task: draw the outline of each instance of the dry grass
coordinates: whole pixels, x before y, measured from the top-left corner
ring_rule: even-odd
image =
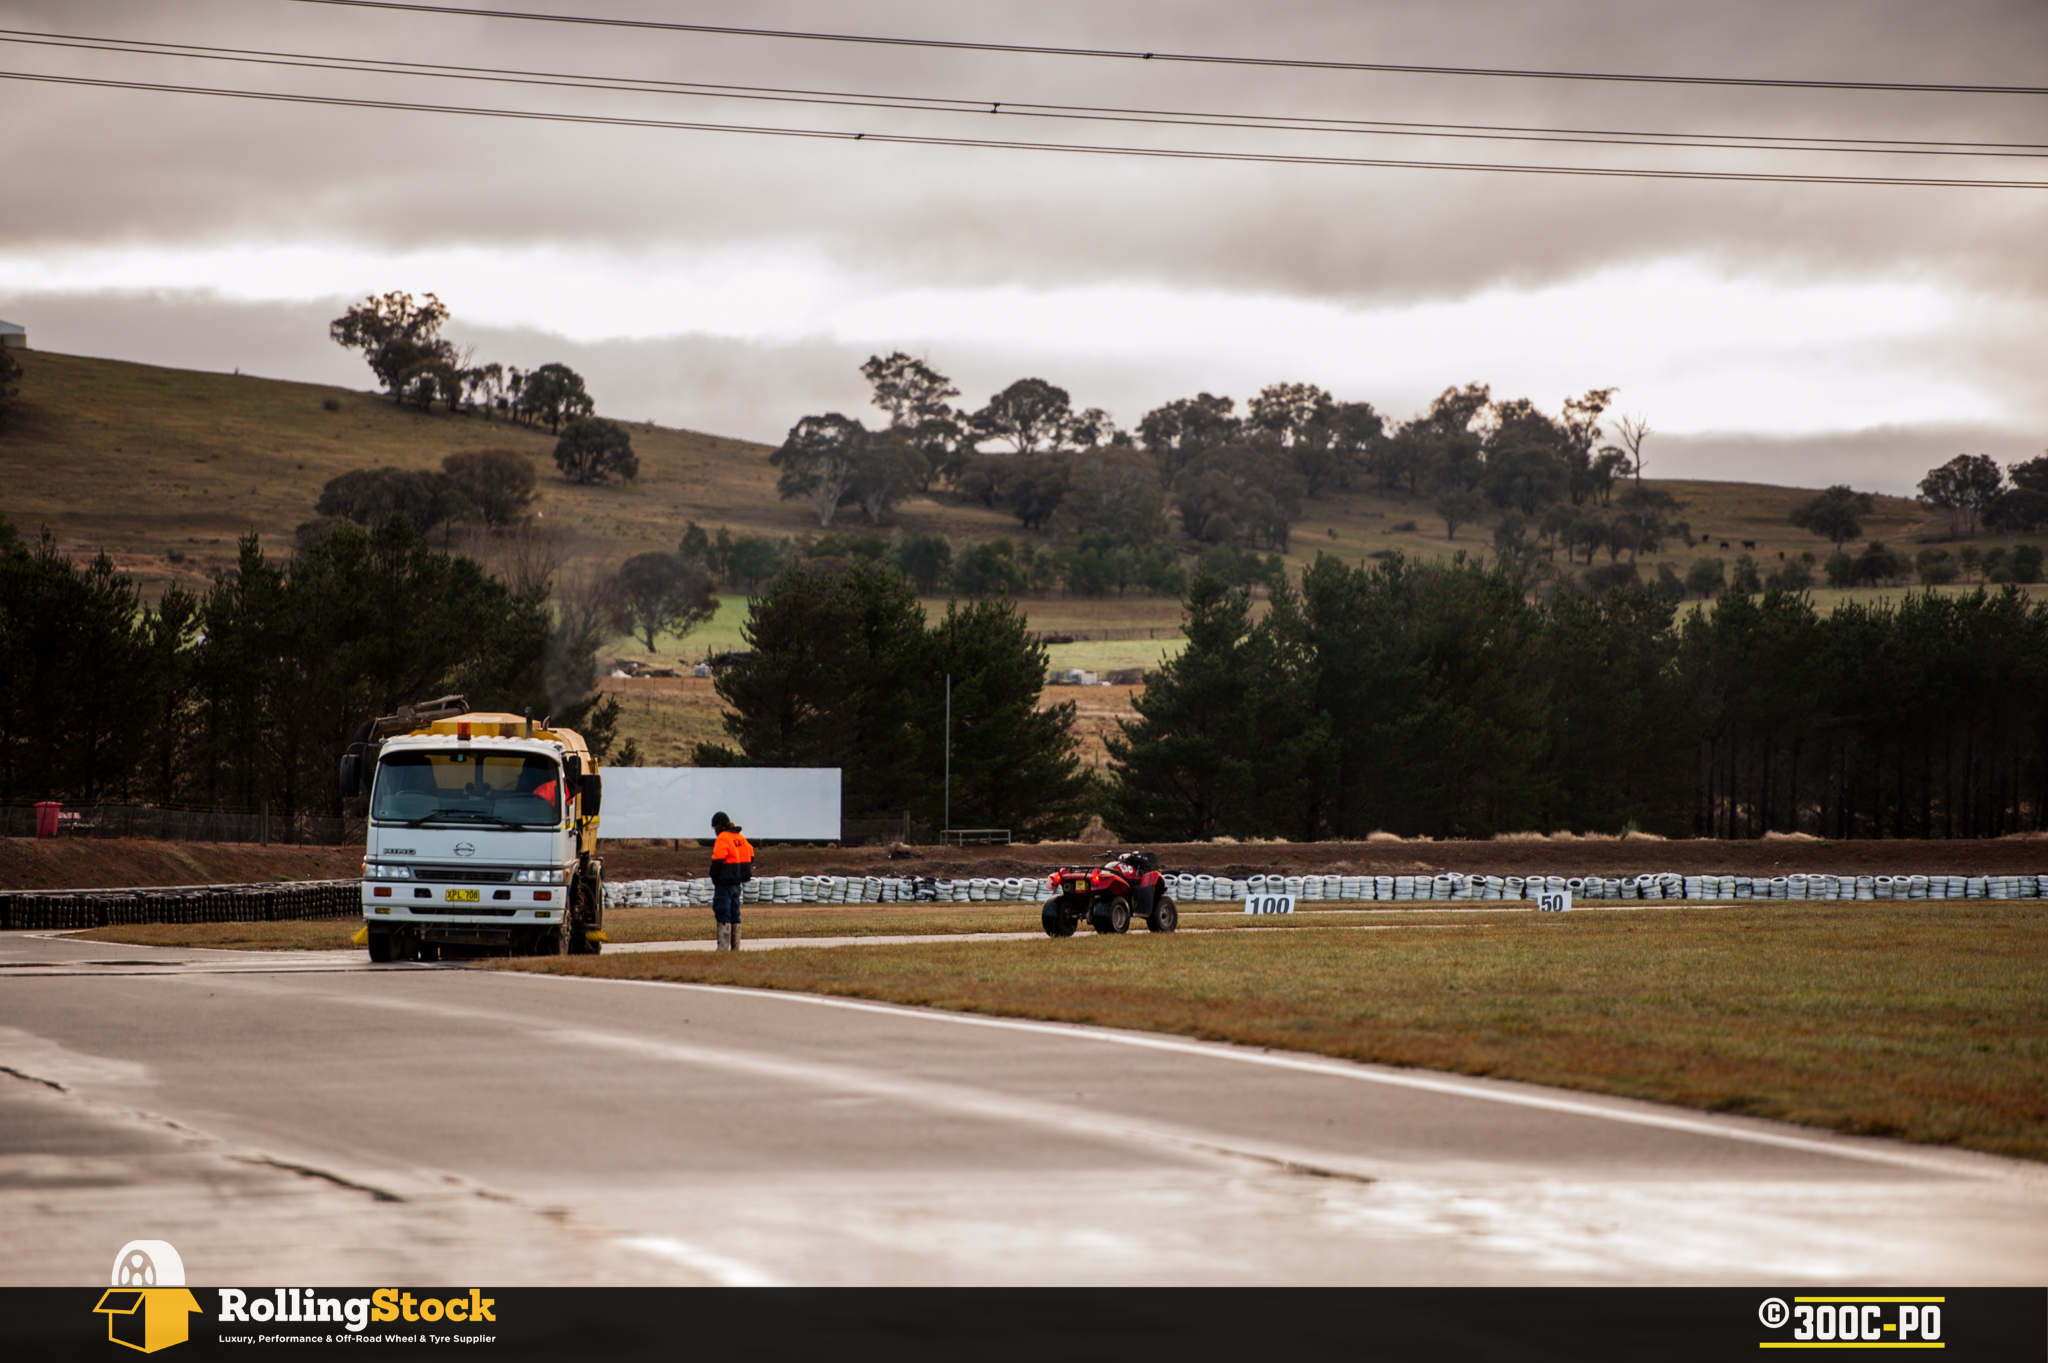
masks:
[[[1036,905],[962,905],[949,909],[926,905],[886,906],[872,905],[744,905],[741,916],[748,935],[757,939],[799,937],[853,937],[1040,930],[1039,909]],[[620,943],[711,939],[717,935],[710,908],[607,909],[605,930],[609,938]]]
[[[1042,930],[1037,905],[748,905],[742,917],[752,938],[823,938],[996,933]],[[71,934],[79,939],[161,947],[254,950],[329,950],[349,947],[360,919],[303,922],[125,926],[86,930]],[[1232,911],[1182,911],[1181,924],[1187,928],[1265,930],[1380,921],[1433,923],[1467,920],[1474,910],[1336,910],[1309,911],[1292,917],[1251,917]],[[615,908],[607,911],[605,931],[610,940],[621,943],[712,940],[716,928],[708,908]]]
[[[2040,904],[1967,904],[1758,906],[1559,916],[1476,912],[1411,921],[1465,923],[1465,928],[1373,933],[1302,925],[1291,931],[890,946],[757,953],[645,955],[505,963],[512,969],[804,990],[944,1008],[1153,1030],[1379,1062],[1495,1076],[2039,1159],[2048,1157],[2048,913]]]
[[[92,929],[71,934],[75,939],[174,948],[197,948],[272,951],[349,949],[352,937],[362,926],[361,919],[351,919],[307,922],[176,924],[154,924]]]

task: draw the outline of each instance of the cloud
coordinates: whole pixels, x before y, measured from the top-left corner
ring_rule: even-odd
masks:
[[[1167,161],[594,128],[0,83],[0,113],[13,133],[0,219],[0,308],[35,307],[37,334],[150,349],[170,307],[194,310],[161,328],[238,356],[268,334],[275,366],[310,375],[342,372],[319,327],[339,299],[393,287],[441,291],[467,334],[513,350],[578,352],[644,414],[769,438],[796,412],[862,397],[837,366],[879,348],[941,349],[970,394],[1038,372],[1133,420],[1147,405],[1203,386],[1242,394],[1274,378],[1306,378],[1405,413],[1445,383],[1480,377],[1553,406],[1563,392],[1615,382],[1671,429],[1785,433],[1953,423],[2020,430],[2048,418],[2047,192],[1709,184]],[[1447,78],[995,55],[647,33],[212,0],[165,7],[133,0],[12,0],[12,27],[496,67],[1054,103],[1577,128],[2036,142],[2039,99]],[[726,0],[690,7],[691,20],[1126,48],[1519,67],[2032,84],[2048,41],[2048,9],[2028,0],[1646,3],[1642,0],[1357,4],[1320,0],[945,5]],[[14,46],[10,68],[289,91],[804,127],[1531,163],[2037,176],[2039,162],[1608,147],[1200,130],[457,83]],[[604,14],[674,16],[654,0],[606,0]]]
[[[1854,395],[1901,387],[1888,404],[1818,399],[1790,388],[1802,378],[1818,382],[1843,348],[1821,345],[1818,361],[1801,351],[1801,338],[1759,359],[1710,335],[1692,373],[1685,357],[1663,357],[1640,373],[1588,372],[1579,359],[1526,343],[1461,341],[1476,317],[1518,306],[1540,322],[1543,300],[1526,298],[1420,309],[1433,319],[1388,331],[1383,349],[1365,362],[1343,345],[1319,352],[1273,341],[1287,327],[1239,324],[1241,341],[1205,347],[1150,344],[1079,345],[1056,328],[949,330],[926,317],[922,339],[909,327],[744,337],[700,332],[623,338],[576,339],[544,328],[453,322],[449,335],[479,357],[527,368],[560,360],[586,376],[603,414],[776,443],[801,415],[830,411],[878,421],[857,366],[869,355],[900,347],[919,353],[955,379],[970,407],[1021,375],[1042,376],[1069,389],[1078,405],[1101,405],[1128,428],[1151,406],[1205,389],[1244,399],[1274,380],[1317,381],[1345,398],[1369,400],[1396,420],[1420,409],[1445,385],[1471,380],[1493,383],[1497,397],[1529,396],[1553,412],[1564,395],[1624,378],[1616,410],[1648,413],[1659,433],[1650,446],[1654,475],[1820,485],[1842,480],[1870,490],[1909,493],[1926,469],[1960,451],[1989,453],[2004,463],[2037,455],[2042,444],[2038,409],[1999,420],[1944,420],[1938,401],[1920,407],[1901,363],[1866,372],[1849,363],[1835,379]],[[359,357],[330,343],[325,326],[349,301],[344,295],[309,301],[236,301],[201,292],[126,291],[83,294],[0,293],[0,316],[25,321],[37,348],[368,389],[374,383]],[[1781,401],[1788,419],[1816,405],[1850,414],[1829,429],[1744,431],[1714,417],[1758,411],[1765,400]],[[1718,390],[1775,377],[1791,390],[1742,403],[1715,403]],[[1305,313],[1298,301],[1262,300],[1268,308]],[[1158,319],[1163,334],[1181,319]]]

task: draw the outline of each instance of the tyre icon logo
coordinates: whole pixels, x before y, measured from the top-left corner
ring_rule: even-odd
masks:
[[[118,1261],[116,1267],[114,1286],[125,1288],[150,1288],[157,1286],[157,1275],[155,1265],[148,1253],[138,1248],[131,1250]]]

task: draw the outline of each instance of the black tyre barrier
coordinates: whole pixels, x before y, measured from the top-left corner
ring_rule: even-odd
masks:
[[[315,921],[358,918],[362,912],[360,881],[354,879],[290,883],[56,891],[0,891],[0,930],[66,930],[149,924]]]

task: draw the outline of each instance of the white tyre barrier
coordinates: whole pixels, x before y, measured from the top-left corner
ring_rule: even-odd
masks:
[[[1458,902],[1527,900],[1547,891],[1568,891],[1581,900],[1683,900],[1717,902],[1746,899],[1804,901],[2010,900],[2042,898],[2048,875],[1845,875],[1798,872],[1778,877],[1661,873],[1617,877],[1501,876],[1447,872],[1434,875],[1287,874],[1269,871],[1238,880],[1196,872],[1167,875],[1164,888],[1183,904],[1241,901],[1254,896],[1287,894],[1302,902]],[[903,877],[762,876],[743,885],[742,903],[890,904],[915,902],[918,896],[916,879]],[[716,889],[707,877],[608,882],[602,892],[606,908],[677,908],[710,906]],[[935,899],[953,903],[1037,903],[1055,892],[1049,881],[1026,877],[979,877],[935,881]]]

